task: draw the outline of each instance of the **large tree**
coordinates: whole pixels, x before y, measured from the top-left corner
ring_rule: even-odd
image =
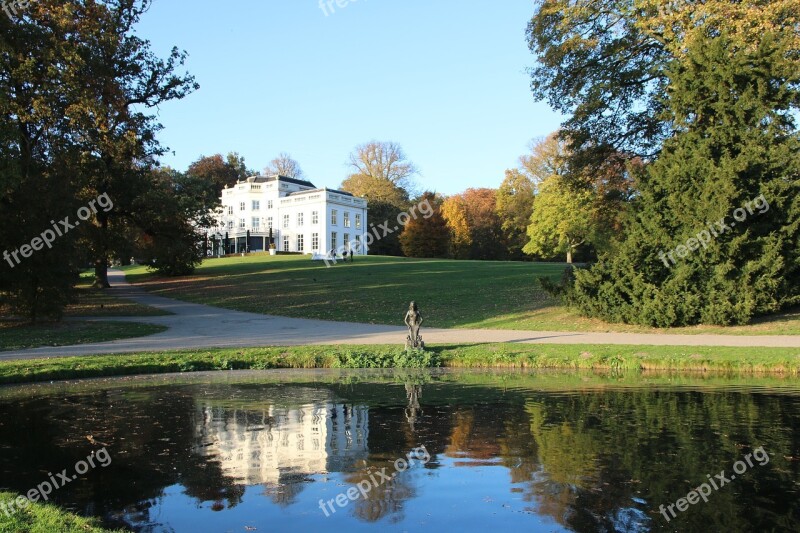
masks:
[[[538,191],[526,229],[528,242],[522,247],[525,253],[547,258],[565,256],[570,264],[575,251],[583,247],[602,251],[609,246],[609,242],[614,234],[619,231],[627,209],[627,205],[633,195],[633,180],[631,170],[637,160],[626,160],[615,153],[608,153],[605,161],[590,168],[572,164],[572,150],[557,132],[531,145],[531,153],[521,158],[521,167],[526,175],[531,177],[538,186]]]
[[[658,326],[675,326],[701,323],[742,324],[754,317],[800,303],[800,140],[795,119],[800,103],[800,73],[795,31],[767,32],[747,44],[712,27],[687,44],[686,51],[669,66],[668,119],[674,130],[660,156],[641,177],[634,218],[625,226],[624,239],[591,270],[577,270],[575,283],[568,291],[568,298],[586,314],[610,320]]]
[[[507,237],[502,228],[502,222],[497,209],[497,190],[485,188],[471,188],[462,193],[448,197],[443,202],[441,211],[450,232],[450,253],[452,257],[459,259],[492,260],[506,259],[508,255]]]
[[[575,188],[562,176],[553,174],[540,185],[527,230],[528,241],[522,249],[525,253],[545,258],[566,257],[566,262],[572,264],[574,252],[582,245],[590,244],[596,239],[597,229],[593,223],[594,215],[594,194],[591,189]]]
[[[449,253],[449,232],[445,221],[441,213],[442,198],[432,192],[426,192],[421,195],[418,203],[427,202],[432,208],[432,216],[411,218],[408,222],[399,238],[404,254],[409,257],[428,258],[447,258]]]
[[[23,274],[18,269],[2,289],[32,318],[38,317],[42,302],[48,302],[47,315],[58,316],[76,266],[89,260],[95,265],[96,285],[107,286],[108,259],[130,249],[124,238],[135,223],[135,201],[147,188],[150,169],[164,149],[155,138],[160,126],[149,110],[167,101],[182,98],[197,87],[191,75],[178,74],[186,55],[174,49],[165,60],[153,55],[149,43],[136,36],[133,27],[151,3],[147,0],[114,0],[100,3],[90,0],[42,0],[27,6],[24,15],[12,21],[0,16],[0,58],[0,132],[8,173],[4,178],[3,219],[13,220],[24,209],[30,210],[27,222],[13,226],[16,234],[9,237],[9,229],[2,230],[4,241],[28,241],[51,225],[48,220],[76,214],[75,208],[91,206],[99,198],[108,198],[114,207],[96,211],[59,238],[52,249],[39,250],[25,268],[43,267]]]
[[[399,144],[392,142],[371,142],[357,146],[350,156],[349,162],[352,172],[344,181],[341,186],[343,190],[372,201],[388,202],[402,209],[406,208],[415,188],[413,178],[417,173],[417,168],[406,156]]]
[[[517,260],[524,258],[522,250],[527,241],[526,231],[529,224],[534,205],[535,189],[533,181],[521,171],[514,169],[506,170],[506,176],[496,194],[496,209],[507,244],[509,258]]]
[[[265,175],[277,175],[297,179],[304,179],[305,175],[298,161],[292,158],[290,154],[283,152],[271,160],[268,166],[264,170]]]
[[[205,182],[210,194],[218,198],[225,187],[231,187],[241,180],[245,179],[253,173],[248,169],[242,156],[233,151],[223,158],[222,153],[211,156],[201,156],[188,167],[186,175],[201,182]]]
[[[669,136],[669,125],[661,118],[664,111],[663,97],[668,81],[666,69],[672,59],[680,56],[698,39],[726,30],[734,46],[752,46],[765,31],[790,32],[794,50],[800,49],[800,4],[795,0],[744,0],[737,2],[726,0],[679,0],[668,2],[656,0],[538,0],[527,33],[530,48],[537,58],[537,66],[531,69],[533,94],[539,99],[548,101],[553,108],[568,116],[562,134],[571,141],[573,164],[590,167],[603,162],[610,152],[631,157],[651,158],[657,154],[664,139]]]

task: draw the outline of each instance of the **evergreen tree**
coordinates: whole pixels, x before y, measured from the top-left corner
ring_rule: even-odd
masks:
[[[641,194],[634,206],[635,217],[627,223],[624,238],[591,269],[576,271],[574,284],[567,290],[567,298],[586,314],[608,320],[664,327],[702,323],[727,325],[746,323],[757,315],[773,312],[800,303],[800,139],[792,116],[800,102],[800,75],[797,52],[790,47],[791,39],[765,34],[759,43],[739,46],[724,34],[709,35],[691,43],[684,58],[674,60],[667,70],[670,82],[667,103],[674,132],[657,160],[646,171],[639,184]]]

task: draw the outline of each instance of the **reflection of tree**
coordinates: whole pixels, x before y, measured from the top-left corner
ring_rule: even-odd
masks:
[[[357,486],[361,482],[369,482],[371,489],[367,494],[366,498],[359,497],[352,505],[354,506],[354,516],[369,522],[374,522],[389,516],[391,522],[398,522],[403,520],[403,506],[406,501],[416,496],[416,491],[411,484],[411,472],[397,474],[391,481],[381,482],[381,478],[374,473],[387,466],[385,473],[390,476],[394,473],[393,461],[404,455],[400,453],[397,457],[387,458],[382,461],[371,460],[371,467],[352,474],[346,478],[347,483]],[[378,480],[377,484],[373,483],[373,479]]]
[[[791,425],[785,404],[778,399],[757,395],[730,393],[710,394],[606,391],[572,396],[543,395],[526,403],[531,434],[537,446],[543,473],[530,482],[527,497],[538,503],[538,512],[552,516],[563,525],[578,531],[617,530],[631,528],[746,531],[760,528],[764,524],[778,524],[780,519],[764,506],[754,507],[747,504],[757,495],[761,499],[787,500],[781,493],[798,478],[797,467],[780,473],[781,457],[789,450],[798,450],[798,435],[777,430]],[[774,455],[770,466],[753,468],[732,486],[713,493],[713,504],[695,506],[668,524],[658,513],[658,505],[672,503],[706,480],[706,475],[727,470],[749,450],[762,444]]]

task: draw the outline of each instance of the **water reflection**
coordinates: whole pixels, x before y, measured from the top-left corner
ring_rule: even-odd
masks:
[[[356,462],[367,458],[368,418],[368,407],[328,403],[314,403],[292,408],[270,407],[262,411],[231,410],[207,404],[198,405],[198,418],[201,422],[196,429],[197,439],[200,443],[194,452],[212,459],[219,464],[222,474],[237,482],[247,485],[268,484],[281,484],[285,479],[305,475],[351,470]]]
[[[81,513],[101,517],[108,525],[144,531],[210,531],[333,528],[366,529],[393,527],[404,530],[508,528],[530,531],[708,531],[800,531],[800,432],[800,387],[782,384],[782,390],[736,387],[676,386],[634,378],[630,387],[614,377],[571,375],[554,380],[546,374],[431,374],[409,379],[390,374],[378,377],[356,373],[229,374],[225,378],[189,377],[180,382],[110,381],[80,387],[0,389],[0,485],[22,493],[36,485],[47,471],[59,471],[92,450],[88,437],[108,444],[114,463],[53,494],[55,501]],[[671,503],[761,445],[770,453],[770,464],[757,467],[668,523],[658,513],[658,505]],[[421,444],[432,458],[380,483],[327,518],[318,507],[383,472],[394,473],[393,463]]]

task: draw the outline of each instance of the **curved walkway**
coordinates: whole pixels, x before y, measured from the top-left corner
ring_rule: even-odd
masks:
[[[167,326],[169,330],[151,336],[100,343],[61,347],[45,347],[18,351],[0,352],[0,360],[51,357],[222,347],[246,347],[296,345],[355,344],[401,344],[405,343],[406,329],[401,327],[291,318],[248,313],[170,299],[150,294],[127,283],[122,272],[113,270],[109,274],[113,295],[171,312],[175,315],[152,317],[107,317],[95,319],[152,323]],[[579,332],[555,332],[477,329],[441,329],[423,328],[425,343],[492,343],[497,342],[555,344],[596,344],[759,347],[800,347],[800,336],[750,336],[692,335]]]

